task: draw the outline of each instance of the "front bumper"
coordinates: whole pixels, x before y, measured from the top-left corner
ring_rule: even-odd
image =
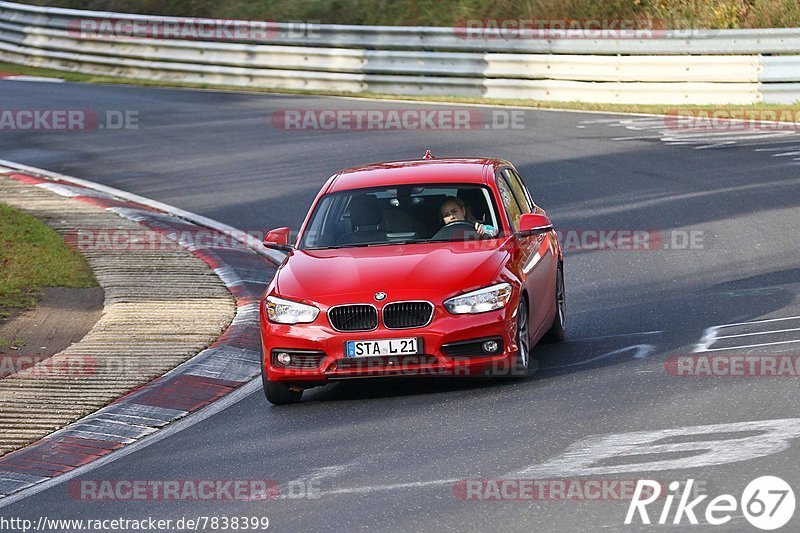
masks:
[[[339,332],[331,327],[324,313],[312,324],[287,325],[273,324],[261,312],[262,362],[268,380],[322,385],[330,380],[391,376],[423,377],[427,376],[462,377],[510,372],[516,356],[516,302],[514,297],[504,309],[473,315],[453,315],[439,306],[435,308],[433,321],[425,327],[402,329],[387,329],[381,325],[376,330],[365,332]],[[345,351],[345,342],[353,341],[407,338],[416,337],[421,340],[423,354],[409,355],[347,358]],[[466,354],[464,350],[455,350],[461,355],[453,355],[454,350],[447,350],[451,355],[445,353],[442,346],[474,339],[497,339],[502,348],[493,356],[482,353]],[[272,354],[277,351],[296,352],[308,355],[302,368],[291,368],[278,364]],[[309,354],[319,354],[316,360]]]

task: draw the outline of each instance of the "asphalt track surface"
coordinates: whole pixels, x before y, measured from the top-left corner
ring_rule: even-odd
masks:
[[[0,157],[96,181],[251,230],[288,225],[296,230],[319,187],[336,169],[374,161],[417,158],[429,147],[436,156],[500,156],[516,164],[538,204],[545,208],[558,228],[580,230],[652,230],[667,232],[663,245],[652,251],[567,250],[568,338],[564,343],[536,347],[541,371],[524,381],[467,383],[450,380],[344,382],[307,392],[301,405],[271,408],[259,390],[210,418],[78,478],[86,480],[270,479],[282,482],[314,479],[322,491],[318,498],[204,502],[146,501],[90,502],[70,497],[64,483],[0,509],[0,516],[33,518],[173,518],[200,516],[266,516],[275,531],[385,530],[390,531],[558,531],[642,529],[642,525],[623,526],[628,501],[476,501],[457,498],[453,483],[464,479],[536,478],[655,479],[666,481],[701,480],[711,496],[729,492],[738,498],[748,481],[763,475],[781,475],[796,491],[800,486],[797,420],[785,422],[789,438],[751,425],[754,421],[800,418],[797,377],[723,378],[674,377],[663,366],[671,355],[692,353],[709,326],[799,316],[800,264],[797,235],[800,224],[800,170],[791,157],[775,157],[788,139],[753,135],[723,146],[698,140],[672,146],[661,133],[619,126],[632,117],[546,111],[525,111],[523,129],[450,131],[285,131],[271,127],[270,113],[284,109],[430,109],[423,105],[302,96],[258,95],[92,85],[0,82],[2,109],[136,110],[139,114],[139,129],[89,132],[0,131]],[[677,430],[659,443],[693,441],[688,426],[732,424],[703,431],[695,440],[713,442],[703,451],[639,449],[636,456],[605,458],[589,452],[593,465],[580,467],[578,453],[550,468],[545,466],[583,438],[640,431]],[[731,338],[721,354],[795,354],[800,347],[798,331],[766,332],[800,327],[792,320],[743,327],[764,329],[758,334]],[[690,250],[670,245],[674,230],[702,232],[702,245]],[[727,526],[698,529],[754,530],[737,509]],[[648,462],[669,459],[668,469],[650,469]],[[723,446],[715,465],[707,449]],[[749,437],[758,443],[749,447],[734,439]],[[649,513],[657,521],[660,504]],[[797,528],[797,515],[785,530]]]

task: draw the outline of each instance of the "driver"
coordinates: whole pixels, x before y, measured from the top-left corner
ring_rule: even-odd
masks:
[[[445,199],[440,208],[440,214],[445,225],[460,221],[474,223],[474,227],[480,236],[492,234],[491,226],[486,226],[474,218],[469,207],[461,198],[450,196]]]

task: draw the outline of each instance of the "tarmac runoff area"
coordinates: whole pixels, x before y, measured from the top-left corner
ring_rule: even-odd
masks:
[[[253,379],[259,372],[258,298],[273,274],[275,263],[242,245],[231,246],[232,239],[207,239],[208,246],[198,247],[194,243],[170,241],[178,235],[203,233],[204,228],[148,206],[79,185],[0,166],[0,199],[37,217],[63,235],[85,255],[106,295],[101,318],[85,337],[62,352],[0,380],[0,499],[86,464],[153,433],[224,396]],[[99,235],[126,235],[146,246],[121,246],[90,238]]]

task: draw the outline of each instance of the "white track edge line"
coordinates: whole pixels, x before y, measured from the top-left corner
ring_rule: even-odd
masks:
[[[61,484],[126,456],[134,452],[149,446],[192,426],[197,424],[248,397],[260,387],[260,378],[256,377],[229,394],[194,413],[188,415],[184,418],[170,424],[159,430],[123,447],[109,453],[96,460],[54,477],[21,490],[6,497],[0,498],[0,508],[2,508]]]

